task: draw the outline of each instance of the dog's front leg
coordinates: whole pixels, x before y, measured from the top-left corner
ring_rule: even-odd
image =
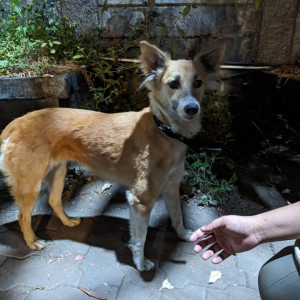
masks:
[[[169,179],[162,193],[162,196],[164,200],[172,222],[172,225],[176,232],[179,238],[186,241],[190,241],[190,237],[193,231],[184,228],[183,223],[181,206],[179,189],[180,185],[180,174],[173,174]]]
[[[130,233],[131,237],[130,241],[129,246],[132,252],[134,262],[136,266],[139,271],[148,271],[153,269],[155,265],[154,263],[144,257],[144,247],[146,239],[149,220],[150,214],[151,209],[146,208],[143,204],[141,204],[137,197],[132,194],[129,190],[127,193],[127,197],[130,207]]]

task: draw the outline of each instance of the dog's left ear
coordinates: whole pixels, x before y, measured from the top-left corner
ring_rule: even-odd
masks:
[[[214,73],[218,70],[221,63],[225,54],[226,46],[222,45],[206,53],[202,54],[198,54],[194,59],[194,61],[196,64],[200,62],[205,69],[208,73]]]
[[[162,69],[165,65],[167,61],[169,58],[169,56],[154,45],[151,44],[145,41],[141,41],[143,42],[140,42],[141,52],[141,68],[145,75],[147,76],[154,73],[159,69]]]

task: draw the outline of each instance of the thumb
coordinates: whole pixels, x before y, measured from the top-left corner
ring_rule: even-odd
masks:
[[[206,234],[211,232],[216,229],[222,227],[224,227],[226,223],[226,219],[223,217],[219,217],[221,218],[216,219],[210,223],[200,228],[202,232],[205,232]]]

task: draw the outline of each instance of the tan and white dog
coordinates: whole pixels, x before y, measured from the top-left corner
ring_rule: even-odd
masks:
[[[141,67],[146,77],[143,83],[149,89],[150,106],[139,112],[130,112],[110,114],[84,110],[63,108],[52,108],[35,111],[13,121],[5,128],[0,137],[0,168],[6,176],[6,181],[19,209],[19,222],[27,245],[32,249],[42,250],[46,245],[36,237],[31,226],[31,216],[43,179],[47,181],[49,188],[49,203],[64,225],[73,226],[80,224],[80,218],[69,218],[64,212],[61,199],[66,171],[67,161],[78,161],[88,166],[100,177],[120,183],[128,187],[127,197],[131,213],[130,230],[131,238],[130,242],[134,263],[139,271],[151,270],[155,265],[144,257],[144,249],[150,212],[155,200],[161,195],[164,199],[174,227],[179,237],[184,240],[189,240],[191,231],[184,229],[180,204],[179,186],[184,167],[184,162],[187,146],[178,140],[164,134],[155,123],[153,115],[162,122],[170,126],[173,132],[188,139],[198,133],[201,127],[200,116],[201,109],[200,104],[206,87],[208,74],[217,70],[225,48],[219,48],[204,55],[199,55],[193,60],[173,60],[165,53],[147,42],[141,42]]]

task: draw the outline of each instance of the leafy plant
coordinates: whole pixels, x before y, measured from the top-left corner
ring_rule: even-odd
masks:
[[[32,1],[28,1],[23,5],[21,0],[10,0],[6,2],[5,10],[3,2],[0,3],[0,75],[8,75],[14,73],[33,71],[37,70],[37,74],[41,72],[43,68],[47,67],[52,64],[59,63],[62,61],[71,60],[80,52],[81,39],[75,33],[75,25],[68,21],[65,17],[60,22],[55,20],[55,13],[51,9],[46,0],[39,1],[39,3]]]
[[[232,176],[228,181],[224,179],[218,179],[216,175],[212,171],[213,166],[217,159],[220,159],[214,154],[209,154],[206,152],[201,152],[199,153],[189,153],[187,157],[185,165],[186,169],[186,176],[189,184],[194,187],[199,191],[201,196],[200,199],[201,204],[208,205],[217,205],[218,201],[222,195],[229,193],[233,189],[233,184],[237,179],[235,172]]]
[[[230,103],[227,95],[221,93],[216,91],[210,91],[209,93],[205,94],[202,105],[203,113],[202,120],[203,128],[210,140],[220,140],[225,143],[232,141],[232,135],[230,131],[232,124],[232,116],[230,110]]]

